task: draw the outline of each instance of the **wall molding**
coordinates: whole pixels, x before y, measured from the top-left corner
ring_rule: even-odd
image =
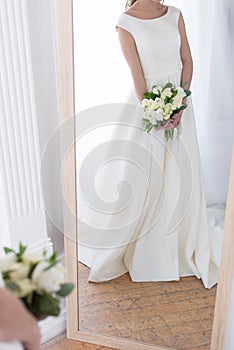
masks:
[[[59,316],[57,317],[48,317],[48,318],[44,320],[39,322],[40,330],[41,328],[42,340],[42,344],[49,341],[50,340],[62,333],[66,330],[66,309],[65,305],[64,305]]]
[[[8,238],[10,245],[14,248],[18,246],[18,242],[21,241],[29,245],[47,237],[47,230],[45,212],[42,203],[41,196],[40,175],[40,156],[38,128],[32,65],[31,49],[29,37],[28,16],[26,5],[26,0],[20,0],[16,1],[0,1],[0,118],[0,171],[2,192],[1,201],[5,208],[8,233],[3,232]]]
[[[35,243],[28,246],[28,251],[37,252],[41,252],[45,251],[48,253],[46,254],[51,254],[53,251],[53,243],[50,238],[51,237],[48,237],[45,239]]]

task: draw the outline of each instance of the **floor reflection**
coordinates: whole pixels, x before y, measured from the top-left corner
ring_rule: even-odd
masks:
[[[216,291],[216,286],[209,290],[204,288],[202,282],[195,277],[189,277],[183,278],[179,281],[166,282],[140,283],[135,283],[131,282],[129,275],[126,274],[114,280],[103,283],[92,283],[88,282],[89,269],[79,262],[79,298],[80,310],[79,314],[80,322],[80,330],[124,338],[157,345],[170,347],[181,350],[209,350],[210,346]]]

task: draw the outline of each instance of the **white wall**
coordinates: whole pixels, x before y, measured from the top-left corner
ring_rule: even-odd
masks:
[[[44,205],[47,212],[47,221],[48,235],[52,240],[55,249],[59,252],[63,252],[63,236],[62,232],[63,226],[62,197],[60,182],[60,178],[61,164],[59,150],[59,141],[58,137],[54,139],[51,148],[46,146],[51,136],[59,126],[58,88],[57,77],[56,16],[56,0],[27,0],[30,36],[31,42],[32,58],[34,81],[37,114],[38,118],[40,148],[41,156],[46,147],[46,158],[43,158],[42,170],[44,193],[43,192]]]
[[[2,251],[2,246],[9,246],[16,247],[19,241],[38,251],[46,249],[51,252],[52,244],[50,238],[52,239],[54,248],[61,256],[63,252],[63,221],[62,205],[63,201],[60,183],[61,162],[60,157],[59,136],[55,137],[48,148],[48,143],[52,135],[59,125],[57,69],[56,34],[56,15],[55,11],[57,0],[6,0],[0,2],[0,145],[0,208],[1,212],[0,229],[0,255]],[[42,328],[43,342],[65,330],[66,312],[63,304],[62,311],[58,318],[48,318],[40,323]],[[4,347],[1,343],[0,350]]]
[[[129,68],[123,56],[115,27],[118,17],[123,9],[123,1],[115,1],[105,0],[99,1],[93,0],[89,1],[89,8],[87,12],[87,1],[73,0],[74,8],[74,33],[75,65],[76,97],[76,112],[101,104],[125,101],[132,84],[132,79]]]

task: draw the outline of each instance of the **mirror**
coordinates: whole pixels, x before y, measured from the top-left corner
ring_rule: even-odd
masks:
[[[91,249],[93,236],[96,240],[93,245],[97,244],[97,235],[86,236],[76,236],[77,230],[76,221],[69,216],[65,208],[65,219],[66,237],[65,242],[67,266],[71,277],[76,280],[77,267],[75,262],[79,259],[78,270],[77,293],[73,293],[68,302],[68,337],[83,340],[120,349],[143,348],[160,349],[164,348],[183,349],[201,348],[210,349],[216,291],[216,285],[209,289],[204,287],[203,282],[194,276],[181,277],[179,281],[144,281],[132,282],[127,272],[117,278],[104,282],[88,282],[90,271],[84,262],[89,257],[84,251],[77,255],[77,240],[82,247],[87,248],[87,252]],[[138,112],[133,104],[111,101],[104,105],[100,105],[78,113],[71,129],[71,138],[76,141],[77,158],[75,163],[75,146],[71,147],[69,154],[65,160],[63,181],[66,187],[64,191],[73,210],[77,210],[76,203],[78,204],[78,214],[85,215],[79,203],[87,198],[87,194],[92,196],[92,187],[87,185],[90,175],[97,165],[94,161],[105,154],[106,150],[96,145],[93,141],[105,146],[109,142],[113,132],[106,118],[112,112],[112,122],[122,114],[126,115],[122,108],[127,108],[128,116]],[[74,114],[73,88],[72,61],[70,56],[72,52],[72,9],[71,4],[67,7],[62,0],[58,6],[60,53],[60,62],[62,73],[66,72],[66,77],[62,76],[62,80],[66,79],[66,85],[71,87],[69,93],[63,90],[62,111],[62,115],[68,117]],[[224,206],[212,205],[212,214],[221,213],[215,220],[209,220],[210,225],[217,228],[216,233],[220,234],[220,227],[217,223],[222,224]],[[147,185],[147,176],[133,176],[131,180],[137,189]],[[123,183],[119,193],[123,193],[122,201],[135,196],[127,183]],[[75,176],[76,168],[80,176],[77,187],[83,184],[85,196],[76,198],[75,183]],[[119,182],[118,174],[115,166],[109,169],[112,175],[110,186]],[[135,126],[136,133],[133,140],[136,147],[141,143],[138,138],[143,132]],[[99,125],[102,132],[101,137],[93,126],[97,125],[97,115],[103,118]],[[89,164],[90,168],[80,175],[80,168],[75,167],[83,163]],[[142,155],[136,159],[147,159],[148,149],[145,154],[140,146],[137,156]],[[110,240],[104,250],[109,251],[114,248],[113,243],[113,236],[109,235]],[[113,146],[119,149],[121,138],[116,137]],[[125,124],[121,126],[120,135],[129,131]],[[153,162],[153,174],[159,170],[158,162]],[[76,34],[74,30],[75,41],[82,37],[82,29]],[[183,158],[191,160],[187,152],[182,152]],[[105,197],[106,202],[113,203],[113,193],[112,198]],[[102,229],[101,225],[102,221],[99,217],[99,223],[94,227]],[[146,169],[148,165],[143,163],[139,170]],[[154,147],[155,138],[147,146]],[[80,149],[84,149],[88,152],[81,155]],[[150,135],[144,134],[143,141]],[[191,175],[191,166],[187,170]],[[92,148],[99,153],[92,153]],[[102,167],[98,171],[102,175]],[[226,188],[222,191],[224,197]],[[133,239],[133,244],[139,241]],[[143,259],[148,259],[147,253]],[[81,186],[77,192],[83,190]],[[124,241],[124,248],[128,244]],[[98,12],[95,8],[96,17]],[[89,25],[92,21],[90,16]],[[81,69],[85,75],[85,70]]]

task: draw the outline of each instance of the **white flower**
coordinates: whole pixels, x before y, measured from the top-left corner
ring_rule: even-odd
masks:
[[[147,99],[143,99],[141,103],[141,105],[145,108],[149,107],[148,106],[149,100]]]
[[[20,297],[24,297],[32,293],[36,288],[36,287],[32,282],[30,279],[26,278],[17,282],[17,284],[20,289],[19,293],[17,290],[16,294]]]
[[[174,111],[179,108],[174,104],[172,104],[172,110]]]
[[[165,99],[167,97],[171,97],[172,96],[172,92],[170,88],[166,88],[163,92],[162,90],[161,98]]]
[[[24,253],[24,254],[22,258],[23,262],[30,263],[30,262],[35,263],[39,262],[43,260],[44,260],[44,256],[40,253],[34,252],[28,252]]]
[[[164,105],[164,101],[160,98],[156,98],[154,102],[150,105],[150,109],[155,110],[162,107]]]
[[[16,282],[25,278],[28,277],[29,272],[30,268],[30,266],[29,264],[21,263],[16,263],[11,266],[12,273],[11,271],[10,273],[10,277],[11,281]]]
[[[6,256],[0,259],[0,271],[4,272],[11,269],[12,265],[16,262],[16,254],[14,252],[10,252],[6,254]]]
[[[163,116],[164,120],[168,120],[170,118],[171,114],[166,114]]]
[[[147,109],[144,113],[144,118],[148,120],[150,120],[150,115],[151,117],[150,113],[149,109],[148,111]]]
[[[177,92],[177,96],[179,96],[183,98],[186,96],[186,93],[185,93],[183,88],[182,87],[178,87],[176,88]]]
[[[155,100],[149,99],[143,99],[141,103],[142,107],[147,108],[149,108],[154,101]]]
[[[183,98],[181,96],[177,95],[173,98],[173,105],[177,107],[175,108],[180,108],[181,107]]]
[[[1,272],[0,273],[0,288],[4,288],[5,287],[5,283]]]
[[[169,103],[165,105],[164,108],[164,113],[167,114],[172,114],[173,109],[173,105],[170,103]]]
[[[40,290],[43,290],[49,293],[57,292],[60,288],[61,284],[64,283],[65,272],[63,266],[59,264],[56,265],[52,267],[47,270],[44,270],[49,266],[49,262],[41,261],[35,268],[32,275],[32,279],[33,281],[37,286]]]
[[[158,89],[161,94],[162,88],[161,86],[155,86],[152,91],[154,92],[152,93],[158,94]]]
[[[156,114],[156,112],[155,111],[151,111],[152,113],[150,117],[150,121],[152,125],[156,125],[157,124],[157,120],[154,114]]]
[[[163,110],[162,109],[158,109],[156,112],[156,117],[158,121],[163,121]]]
[[[158,109],[160,110],[154,111],[153,110],[149,113],[151,114],[150,121],[152,125],[156,125],[157,123],[157,121],[162,121],[163,119],[162,110]]]

